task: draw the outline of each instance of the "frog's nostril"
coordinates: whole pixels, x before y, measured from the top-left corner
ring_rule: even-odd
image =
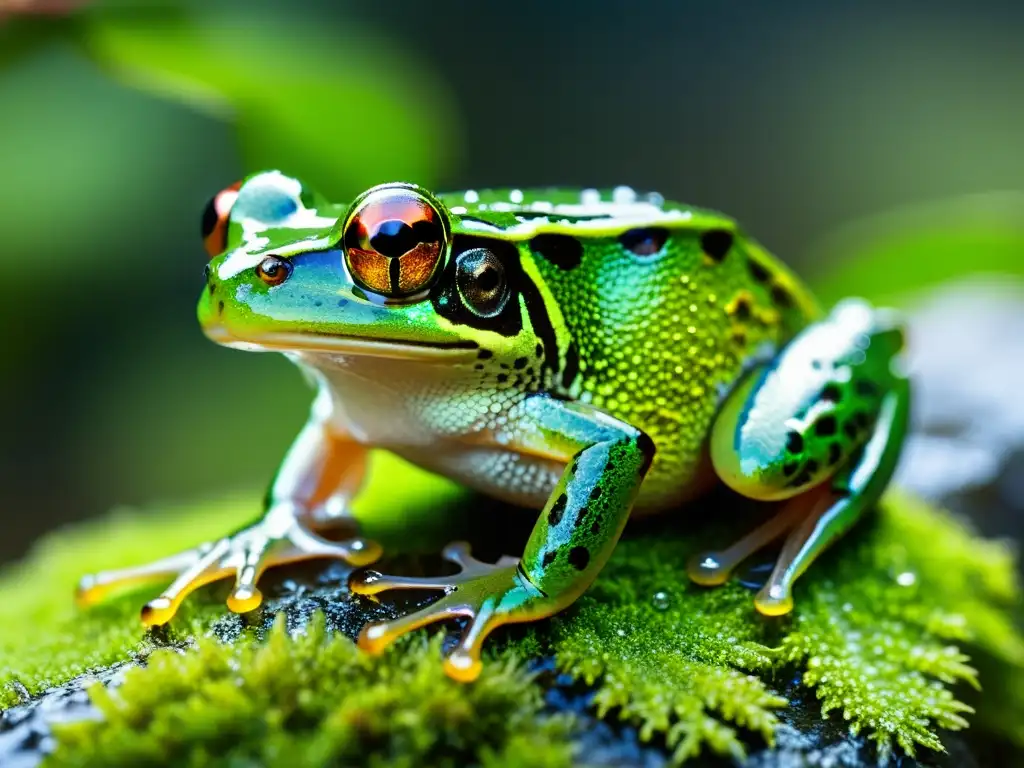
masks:
[[[204,281],[209,282],[211,277],[211,269],[209,264],[204,265],[203,275]]]

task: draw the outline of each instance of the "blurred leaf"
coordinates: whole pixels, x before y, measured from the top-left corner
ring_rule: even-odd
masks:
[[[217,146],[224,138],[212,134],[210,122],[174,105],[120,87],[83,63],[70,46],[57,44],[18,63],[16,76],[0,76],[0,147],[4,147],[0,185],[0,226],[4,239],[0,263],[31,259],[32,269],[19,271],[19,280],[36,283],[59,279],[50,289],[66,286],[77,293],[94,284],[107,284],[118,275],[103,269],[83,269],[68,273],[69,262],[98,266],[119,258],[138,263],[141,250],[151,251],[157,234],[166,237],[168,209],[182,203],[183,171],[195,172],[210,165],[209,158],[195,157],[195,146]],[[190,201],[192,238],[202,201]],[[32,298],[29,291],[15,291],[4,304]],[[127,279],[138,279],[134,273],[123,275]]]
[[[863,220],[841,231],[814,250],[810,263],[829,266],[810,278],[823,302],[831,303],[845,296],[861,296],[875,302],[897,304],[918,290],[969,274],[1003,274],[1024,275],[1024,192],[1000,192],[961,198],[909,208]]]
[[[36,53],[48,45],[65,40],[75,31],[75,19],[33,16],[21,17],[5,17],[0,11],[0,70],[1,70],[29,55]]]
[[[233,13],[187,12],[156,8],[140,9],[102,8],[85,16],[84,44],[91,55],[129,83],[236,121],[247,172],[273,166],[305,179],[328,196],[341,200],[370,185],[395,178],[430,183],[449,162],[456,143],[451,122],[452,104],[445,90],[421,65],[379,39],[351,28],[329,30],[310,19],[259,17],[249,8]]]

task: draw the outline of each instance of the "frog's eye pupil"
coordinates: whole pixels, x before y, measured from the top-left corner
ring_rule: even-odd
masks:
[[[498,286],[500,279],[499,272],[488,264],[481,271],[477,279],[477,285],[482,292],[491,292]]]
[[[464,304],[478,316],[490,318],[498,315],[505,307],[509,294],[504,265],[493,252],[485,248],[477,248],[463,252],[457,257],[455,278],[457,287]]]
[[[346,220],[343,237],[345,263],[352,278],[358,287],[388,298],[400,298],[422,293],[430,286],[439,273],[447,251],[448,237],[442,214],[422,193],[405,186],[376,188],[355,205]]]
[[[422,241],[413,227],[404,222],[395,220],[382,221],[369,241],[370,247],[386,257],[399,258]],[[428,233],[428,237],[433,235]]]

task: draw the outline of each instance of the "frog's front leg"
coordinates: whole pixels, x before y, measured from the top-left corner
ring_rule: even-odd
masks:
[[[356,536],[340,542],[321,537],[314,529],[346,521],[354,527],[354,521],[346,516],[348,501],[361,486],[365,467],[366,448],[350,439],[318,414],[316,405],[312,416],[290,449],[269,490],[263,519],[229,536],[142,566],[102,572],[82,578],[77,595],[80,604],[93,604],[109,592],[127,584],[175,577],[171,585],[142,608],[142,620],[147,626],[168,623],[183,600],[199,586],[233,575],[236,583],[226,603],[235,612],[248,612],[258,607],[263,598],[255,583],[267,567],[312,558],[340,558],[357,567],[376,561],[381,552],[379,545]]]
[[[465,544],[450,545],[444,557],[460,566],[461,572],[453,576],[436,578],[389,577],[372,571],[354,575],[350,587],[359,594],[372,595],[391,589],[437,589],[447,593],[439,601],[399,619],[365,626],[359,637],[359,646],[376,654],[401,635],[435,621],[461,616],[471,619],[457,647],[445,659],[445,669],[455,680],[473,680],[481,670],[480,649],[487,634],[503,624],[525,622],[549,616],[571,604],[593,581],[614,549],[654,452],[654,444],[646,434],[587,405],[537,395],[527,400],[518,424],[515,450],[565,461],[566,468],[533,529],[521,559],[505,557],[492,565],[472,559]]]
[[[906,432],[909,406],[909,383],[899,369],[903,335],[897,318],[891,312],[874,310],[859,300],[843,301],[829,317],[799,334],[776,361],[754,372],[750,379],[730,396],[715,424],[712,437],[712,459],[718,475],[735,490],[757,500],[784,500],[778,514],[725,550],[700,553],[690,561],[688,572],[693,581],[710,586],[724,583],[733,569],[754,552],[789,532],[773,572],[755,600],[755,607],[765,615],[782,615],[792,610],[792,585],[826,547],[847,531],[880,497],[893,474]]]

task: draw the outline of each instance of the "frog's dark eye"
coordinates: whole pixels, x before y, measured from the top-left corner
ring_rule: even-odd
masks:
[[[203,241],[207,252],[211,258],[217,256],[227,248],[228,222],[232,207],[237,199],[241,181],[237,183],[221,191],[208,202],[203,212],[201,225]]]
[[[506,304],[509,292],[504,266],[494,253],[485,248],[475,248],[462,253],[457,257],[455,267],[455,282],[463,302],[471,311],[482,317],[493,317],[499,314]]]
[[[360,287],[389,298],[407,297],[427,289],[439,273],[449,243],[444,218],[432,202],[414,189],[402,186],[376,188],[355,204],[344,225],[343,241],[346,265],[353,279]]]
[[[272,287],[279,285],[285,281],[290,275],[292,271],[292,265],[287,261],[276,256],[267,256],[256,268],[256,274],[263,282]]]

